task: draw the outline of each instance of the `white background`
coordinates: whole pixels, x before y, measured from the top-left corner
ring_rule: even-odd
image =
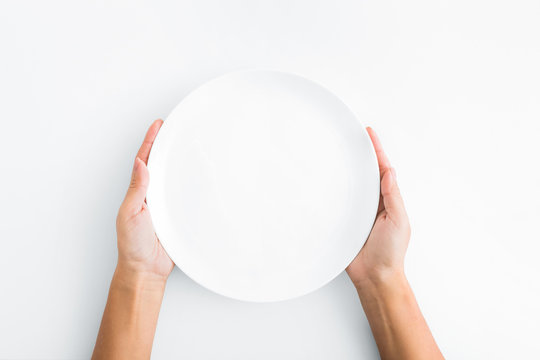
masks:
[[[224,72],[249,67],[263,67],[296,72],[322,83],[343,98],[361,119],[377,129],[396,170],[412,223],[413,233],[407,259],[407,273],[422,309],[444,354],[450,359],[491,359],[532,358],[540,354],[540,263],[538,256],[540,237],[540,169],[540,1],[495,1],[491,0],[333,1],[35,1],[2,1],[0,8],[0,117],[1,121],[0,294],[0,358],[73,359],[90,357],[116,259],[114,218],[129,180],[132,162],[147,126],[156,118],[165,116],[193,87]],[[168,283],[154,346],[154,359],[371,359],[379,356],[353,287],[345,274],[313,294],[292,301],[270,304],[252,304],[230,300],[208,292],[175,270]]]

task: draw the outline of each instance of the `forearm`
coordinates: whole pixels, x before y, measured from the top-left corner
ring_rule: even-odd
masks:
[[[378,347],[382,359],[444,359],[436,344],[421,312],[406,277],[403,273],[396,273],[374,281],[367,281],[357,287],[358,293]]]
[[[116,270],[111,283],[107,302],[92,358],[97,359],[150,359],[152,344],[166,282],[161,279],[135,273],[119,266]]]

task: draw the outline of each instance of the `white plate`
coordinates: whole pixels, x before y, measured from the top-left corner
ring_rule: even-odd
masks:
[[[186,97],[169,115],[156,138],[149,160],[150,180],[147,199],[158,237],[175,264],[196,282],[217,293],[233,298],[250,301],[276,301],[296,297],[318,289],[336,277],[354,258],[365,242],[375,218],[379,197],[379,177],[376,156],[367,133],[355,116],[341,100],[319,85],[299,76],[280,72],[252,70],[227,74],[204,84]]]

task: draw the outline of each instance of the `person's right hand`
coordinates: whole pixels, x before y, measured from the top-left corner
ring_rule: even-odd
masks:
[[[374,225],[366,243],[359,253],[346,270],[357,289],[365,285],[373,285],[395,275],[402,276],[404,272],[404,259],[410,236],[410,227],[408,219],[396,180],[395,170],[391,166],[389,161],[375,132],[369,126],[367,130],[373,144],[378,160],[381,183],[381,194],[378,211]]]

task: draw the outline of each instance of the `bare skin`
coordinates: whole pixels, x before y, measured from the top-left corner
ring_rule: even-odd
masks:
[[[356,288],[378,347],[381,359],[444,359],[419,308],[404,272],[404,259],[410,237],[410,225],[403,201],[396,180],[396,174],[389,161],[376,134],[371,128],[367,128],[378,158],[381,182],[381,195],[376,220],[366,244],[346,270]]]
[[[131,182],[117,217],[118,262],[111,284],[108,298],[92,359],[149,359],[166,282],[174,264],[165,252],[154,231],[150,214],[145,202],[146,193],[149,181],[149,174],[146,166],[153,142],[163,122],[157,119],[149,129],[135,160]],[[348,273],[356,288],[372,329],[382,359],[439,359],[443,358],[420,311],[403,271],[403,262],[410,235],[409,223],[396,181],[395,174],[373,130],[367,128],[377,153],[381,175],[381,199],[376,222],[364,247],[347,269]]]
[[[149,359],[166,281],[174,265],[163,248],[154,231],[152,221],[145,200],[150,175],[146,166],[153,142],[163,122],[157,119],[150,127],[135,160],[131,182],[125,198],[120,208],[117,219],[118,263],[111,284],[107,302],[92,358],[97,359]]]

